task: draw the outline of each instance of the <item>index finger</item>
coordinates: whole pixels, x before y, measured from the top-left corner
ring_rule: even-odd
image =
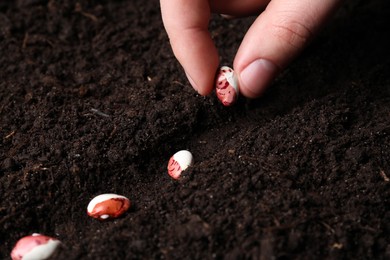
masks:
[[[160,0],[163,23],[168,34],[173,51],[178,60],[183,67],[188,78],[193,87],[202,95],[207,95],[212,91],[213,87],[215,74],[219,64],[218,53],[208,30],[208,26],[211,14],[210,8],[208,0]]]

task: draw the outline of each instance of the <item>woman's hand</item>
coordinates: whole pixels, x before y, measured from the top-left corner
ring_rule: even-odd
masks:
[[[214,86],[214,77],[219,65],[218,53],[208,30],[209,21],[212,12],[237,17],[256,14],[260,14],[247,32],[236,55],[233,66],[238,76],[241,94],[250,98],[259,97],[270,83],[282,69],[286,67],[293,58],[297,56],[331,15],[341,1],[336,0],[222,0],[160,0],[163,20],[174,54],[183,67],[192,86],[202,95],[210,94]]]

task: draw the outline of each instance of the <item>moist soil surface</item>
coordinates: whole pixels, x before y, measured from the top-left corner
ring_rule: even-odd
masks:
[[[63,241],[53,259],[338,259],[390,259],[390,75],[390,1],[347,1],[312,43],[274,82],[261,98],[252,101],[241,97],[234,107],[224,107],[214,95],[200,97],[190,86],[181,67],[173,55],[162,23],[158,1],[77,1],[18,0],[0,2],[0,228],[0,259],[9,259],[11,250],[19,238],[34,233],[49,235]],[[220,52],[221,64],[231,64],[244,34],[255,18],[228,20],[213,14],[209,29]],[[101,222],[88,216],[85,210],[91,198],[103,193],[117,193],[128,197],[132,203],[131,209],[120,218]],[[191,151],[196,162],[177,181],[167,175],[167,160],[182,148]]]

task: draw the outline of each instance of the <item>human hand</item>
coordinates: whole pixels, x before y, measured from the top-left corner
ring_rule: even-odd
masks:
[[[240,93],[246,97],[253,98],[259,97],[280,71],[285,68],[294,57],[299,54],[327,20],[339,4],[341,0],[160,0],[163,22],[169,37],[174,54],[183,67],[192,86],[202,95],[210,94],[214,86],[214,77],[219,65],[218,53],[210,35],[208,28],[211,12],[237,17],[261,13],[247,32],[237,52],[233,65],[238,77],[240,88]]]

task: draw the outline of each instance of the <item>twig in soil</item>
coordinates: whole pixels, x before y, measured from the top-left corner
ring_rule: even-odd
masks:
[[[16,132],[14,129],[13,131],[4,137],[4,139],[7,139],[13,136]]]
[[[113,138],[112,137],[117,131],[117,127],[115,124],[114,127],[109,136],[109,138]]]
[[[380,172],[380,176],[381,175],[385,182],[389,182],[390,180],[389,178],[381,168]]]
[[[75,10],[75,12],[77,12],[86,17],[92,20],[92,21],[97,22],[98,20],[98,18],[94,15],[90,13],[84,12],[82,8],[80,3],[76,3]]]
[[[22,45],[22,49],[25,49],[27,45],[28,39],[28,37],[29,35],[27,31],[26,33],[23,40]]]
[[[321,224],[333,234],[335,233],[335,231],[331,226],[326,223],[322,221],[319,221],[320,225]]]
[[[52,47],[54,47],[54,43],[43,35],[36,34],[31,36],[27,33],[26,32],[22,43],[22,49],[26,49],[29,43],[33,44],[42,43],[50,45]]]
[[[91,112],[96,114],[100,116],[106,117],[110,117],[110,115],[104,113],[96,109],[92,108],[90,110]]]
[[[243,160],[245,160],[257,162],[259,161],[259,159],[251,156],[245,155],[240,155],[239,154],[238,159]]]
[[[332,246],[332,248],[337,249],[342,249],[343,248],[343,244],[339,243],[334,243]]]
[[[181,82],[174,80],[176,81],[172,81],[173,84],[175,84],[179,85],[183,87],[187,87],[182,83]]]

